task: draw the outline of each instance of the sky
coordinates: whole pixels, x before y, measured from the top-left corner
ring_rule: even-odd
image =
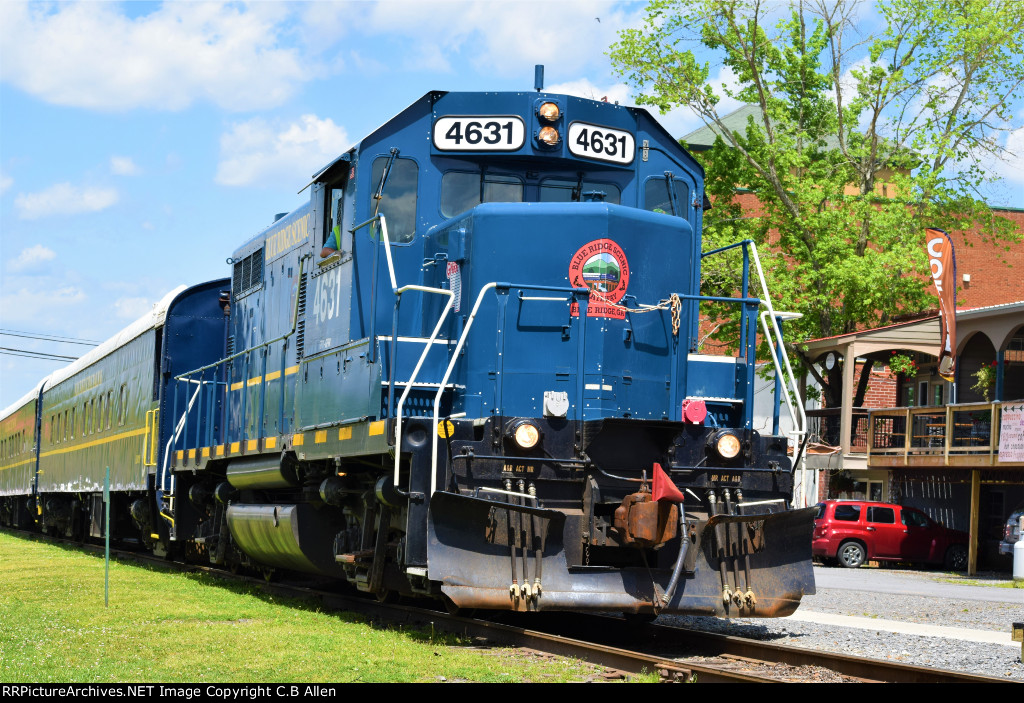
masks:
[[[27,3],[0,1],[0,347],[78,356],[89,347],[11,336],[11,332],[102,341],[140,316],[173,288],[231,275],[227,260],[237,246],[271,223],[275,213],[291,211],[310,196],[298,193],[314,172],[429,90],[533,90],[534,64],[545,64],[545,89],[632,105],[631,90],[614,75],[606,53],[621,29],[640,25],[645,3],[592,0],[414,1],[203,3]],[[0,409],[8,406],[65,363],[0,353]],[[989,202],[1023,206],[1024,167],[996,164],[1004,178]],[[682,136],[703,124],[682,108],[659,118],[672,134]],[[1024,153],[1024,106],[1017,105],[1014,138]],[[713,80],[728,81],[728,72],[712,66]]]

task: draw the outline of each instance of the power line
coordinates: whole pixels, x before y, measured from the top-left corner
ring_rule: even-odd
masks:
[[[75,361],[79,357],[52,354],[21,349],[16,349],[4,347],[0,347],[0,354],[2,354],[55,361]]]
[[[19,337],[62,343],[75,344],[89,346],[98,346],[101,342],[93,340],[89,340],[52,335],[40,334],[16,330],[0,329],[0,334]]]

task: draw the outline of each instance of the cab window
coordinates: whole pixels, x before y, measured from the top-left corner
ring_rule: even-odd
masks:
[[[327,199],[328,204],[326,225],[322,245],[336,250],[340,249],[343,218],[343,199],[344,191],[341,186],[328,188]],[[389,235],[390,233],[390,220],[389,222]]]
[[[567,202],[587,200],[587,193],[603,193],[602,201],[607,203],[620,204],[621,190],[614,184],[583,180],[576,180],[551,178],[542,180],[540,187],[540,202]]]
[[[412,240],[415,233],[418,177],[418,166],[413,160],[401,158],[395,158],[382,192],[382,199],[377,203],[374,198],[389,157],[381,157],[374,160],[371,177],[370,213],[385,216],[389,240],[393,243],[406,243]]]
[[[644,209],[657,212],[685,217],[686,207],[689,201],[689,192],[686,184],[678,180],[661,177],[647,180],[644,187]]]
[[[520,178],[510,175],[486,174],[454,171],[443,174],[441,188],[441,213],[446,217],[453,217],[462,213],[483,202],[523,202],[524,183]]]

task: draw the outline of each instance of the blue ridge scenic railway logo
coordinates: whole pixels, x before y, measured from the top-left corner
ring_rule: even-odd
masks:
[[[588,305],[587,317],[625,318],[625,309],[617,305],[625,295],[628,287],[630,273],[627,259],[621,247],[611,239],[598,239],[583,245],[572,257],[569,268],[569,279],[572,286],[577,288],[588,287],[592,292]],[[578,316],[578,304],[573,302],[571,310],[573,316]]]

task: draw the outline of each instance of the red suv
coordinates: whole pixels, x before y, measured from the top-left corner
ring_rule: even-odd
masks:
[[[966,570],[968,535],[964,532],[947,528],[915,508],[892,504],[855,500],[828,500],[819,504],[813,534],[812,555],[829,562],[835,559],[844,567],[855,568],[868,560],[918,562],[944,565],[948,570]]]

